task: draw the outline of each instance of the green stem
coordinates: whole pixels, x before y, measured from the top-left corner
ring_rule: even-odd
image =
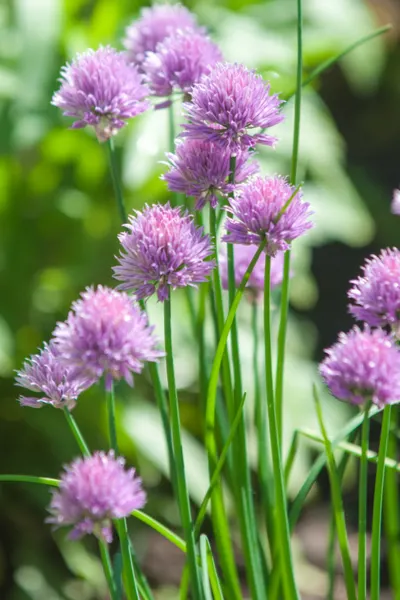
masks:
[[[179,505],[180,511],[187,547],[188,560],[191,576],[191,581],[193,596],[194,600],[201,600],[202,594],[200,576],[197,560],[197,555],[191,514],[189,497],[187,487],[183,452],[182,447],[181,430],[178,399],[175,377],[173,354],[171,319],[171,297],[170,292],[164,303],[164,331],[166,355],[166,360],[170,407],[172,437],[177,473],[177,482]]]
[[[380,596],[380,573],[381,567],[380,563],[382,510],[385,472],[385,462],[390,432],[391,406],[387,404],[383,411],[382,429],[381,430],[377,470],[375,483],[373,509],[372,528],[371,557],[371,573],[370,596],[371,600],[379,600]]]
[[[367,487],[368,465],[369,428],[369,419],[368,415],[369,409],[369,403],[364,409],[364,416],[362,428],[361,443],[362,452],[360,462],[359,487],[359,515],[358,538],[358,600],[366,600],[367,594],[367,549],[366,545],[367,525]]]
[[[270,289],[271,257],[267,255],[265,262],[264,293],[264,327],[266,388],[272,463],[273,469],[275,488],[276,522],[276,530],[279,541],[280,557],[280,565],[284,593],[286,600],[298,599],[299,597],[294,575],[287,510],[287,506],[278,432],[274,398],[272,363],[271,332]]]
[[[219,266],[215,211],[210,208],[210,234],[215,246],[215,253],[213,257],[216,262],[216,267],[213,271],[213,291],[216,310],[216,328],[218,340],[220,339],[224,323],[224,314],[222,289]],[[227,353],[225,352],[222,358],[222,372],[221,377],[224,396],[228,413],[229,419],[232,420],[234,413],[234,408],[232,390],[232,384],[229,360]]]
[[[290,251],[286,251],[284,258],[284,265],[281,298],[280,321],[278,335],[277,361],[276,380],[276,397],[275,397],[279,443],[282,444],[283,418],[283,392],[284,370],[285,352],[289,299],[290,263],[291,256]],[[294,114],[294,123],[290,180],[291,186],[296,184],[299,149],[300,131],[301,105],[302,73],[303,65],[302,36],[302,0],[297,0],[297,60],[296,83]]]
[[[310,73],[311,74],[302,80],[302,87],[306,86],[348,54],[358,47],[371,40],[389,31],[393,26],[389,24],[381,27],[357,40],[351,44],[345,49],[333,57],[323,62]],[[287,103],[296,93],[296,89],[290,93],[284,96],[284,99]]]
[[[80,449],[81,453],[85,456],[90,456],[90,451],[81,433],[75,420],[66,406],[64,409],[64,413],[69,426]]]
[[[291,509],[289,515],[289,523],[292,532],[301,514],[302,508],[309,493],[320,472],[321,472],[326,463],[326,454],[323,452],[314,462],[310,469],[308,474],[299,491],[292,502]],[[350,435],[359,427],[363,420],[363,415],[361,414],[350,420],[336,436],[331,443],[332,448],[335,449],[344,439]],[[375,406],[370,410],[369,419],[376,415],[379,411]]]
[[[344,510],[341,492],[341,487],[337,469],[331,443],[328,437],[323,420],[322,411],[316,388],[314,385],[313,391],[320,428],[324,440],[328,466],[328,470],[331,488],[331,496],[332,504],[335,515],[335,520],[339,546],[342,558],[344,573],[344,577],[348,600],[357,600],[356,595],[356,589],[350,555],[349,545],[344,514]]]
[[[36,476],[13,474],[0,474],[0,482],[13,482],[30,483],[46,485],[54,487],[58,487],[61,481],[56,479],[45,477]]]
[[[116,526],[120,542],[123,564],[123,576],[125,585],[125,589],[128,600],[140,600],[130,549],[130,545],[128,533],[127,520],[124,518],[116,521]],[[116,425],[115,410],[115,402],[114,383],[112,379],[106,393],[108,422],[110,445],[116,456],[119,454]]]
[[[395,470],[390,469],[386,471],[385,479],[384,502],[384,514],[385,536],[387,541],[388,551],[388,559],[389,575],[393,596],[393,600],[400,600],[400,571],[398,567],[398,558],[400,555],[400,533],[399,510],[399,501],[398,478]],[[396,435],[391,434],[389,439],[388,448],[388,456],[395,460],[397,456],[397,440]],[[391,430],[395,429],[397,425],[398,415],[398,406],[393,406],[391,418]]]
[[[169,541],[183,552],[186,553],[187,549],[185,541],[169,529],[154,518],[139,510],[132,511],[132,516],[136,518],[150,527],[155,531],[156,531],[166,539]]]
[[[253,339],[253,363],[254,385],[254,399],[255,411],[254,418],[257,435],[258,474],[260,483],[261,499],[263,514],[266,525],[268,541],[271,550],[273,547],[274,541],[273,497],[273,478],[270,467],[268,452],[267,423],[266,406],[261,393],[259,366],[258,360],[259,356],[259,343],[258,304],[255,298],[252,305],[252,315],[251,319]]]
[[[140,600],[133,564],[130,546],[129,536],[127,524],[126,518],[115,521],[120,542],[123,566],[123,577],[125,585],[125,590],[128,600]]]
[[[176,494],[176,476],[175,461],[169,419],[169,412],[167,400],[161,380],[158,365],[157,363],[149,362],[148,367],[155,394],[157,406],[160,412],[161,419],[167,446],[170,479],[173,489]],[[147,313],[144,301],[140,301],[140,303],[142,310]]]
[[[112,565],[109,552],[107,543],[103,541],[99,540],[99,548],[103,566],[104,571],[106,579],[112,600],[118,600],[118,596],[117,589],[115,584]]]
[[[109,165],[116,199],[119,212],[122,223],[124,224],[128,222],[128,218],[124,203],[122,189],[117,164],[115,148],[113,139],[111,137],[106,143],[108,154]]]
[[[114,451],[117,456],[119,453],[117,438],[116,426],[115,403],[115,397],[114,384],[112,381],[109,389],[106,390],[106,398],[107,406],[108,422],[109,436],[110,446]]]
[[[265,598],[265,592],[261,576],[261,567],[260,556],[258,552],[258,545],[254,541],[256,534],[255,514],[247,454],[247,445],[244,412],[242,412],[237,434],[232,443],[237,469],[236,488],[237,504],[240,522],[246,568],[249,578],[250,589],[254,600]],[[243,396],[237,320],[234,316],[231,327],[231,343],[234,380],[234,410],[237,410]],[[233,244],[227,243],[229,305],[231,306],[234,300],[236,291],[234,254]],[[236,156],[231,156],[230,165],[229,183],[234,184],[236,169]]]
[[[211,474],[215,470],[218,460],[215,425],[216,404],[219,372],[226,348],[227,341],[234,317],[250,275],[265,246],[264,240],[257,250],[240,284],[220,335],[210,374],[206,406],[206,426],[205,441]],[[217,541],[219,545],[219,551],[222,568],[226,579],[226,584],[231,586],[230,591],[230,598],[234,599],[242,597],[231,543],[229,526],[227,521],[223,502],[221,484],[216,484],[212,493],[212,511],[214,527],[217,534]]]
[[[194,527],[195,537],[198,539],[203,521],[207,511],[207,507],[214,488],[220,480],[221,474],[226,461],[231,443],[237,431],[238,426],[241,420],[246,395],[244,393],[241,403],[238,408],[237,413],[235,417],[223,448],[214,471],[212,475],[209,487],[201,503]]]

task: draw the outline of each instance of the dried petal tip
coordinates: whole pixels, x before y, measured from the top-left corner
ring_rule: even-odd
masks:
[[[18,399],[22,406],[28,406],[36,408],[40,408],[44,405],[48,404],[58,408],[64,408],[73,409],[80,394],[92,385],[93,381],[90,377],[84,376],[78,376],[72,373],[70,368],[60,360],[60,354],[53,342],[49,345],[45,344],[43,349],[36,355],[31,356],[24,364],[23,368],[17,372],[16,385],[45,395],[42,397],[30,397],[22,396]]]
[[[158,300],[163,301],[168,298],[169,288],[175,289],[181,287],[194,286],[198,283],[206,281],[214,266],[214,261],[206,260],[212,253],[210,238],[203,233],[203,229],[195,227],[192,217],[186,212],[182,214],[180,208],[172,208],[168,205],[157,205],[146,206],[142,212],[138,211],[129,219],[130,223],[125,226],[128,230],[119,236],[123,251],[118,259],[120,264],[113,268],[115,278],[122,282],[118,287],[123,290],[133,290],[139,300],[148,297],[157,292]]]
[[[170,169],[162,178],[167,181],[168,187],[171,191],[194,197],[196,201],[196,209],[201,210],[208,201],[212,208],[216,208],[218,201],[218,196],[226,197],[234,188],[228,181],[230,170],[230,152],[211,142],[187,138],[178,142],[176,148],[176,154],[167,154],[168,162]],[[258,172],[259,168],[257,161],[251,159],[251,153],[246,150],[238,153],[236,159],[235,181],[237,185],[242,183],[248,178]]]
[[[163,353],[157,349],[157,340],[153,334],[153,328],[148,325],[147,316],[128,295],[106,287],[98,286],[97,290],[89,287],[73,305],[66,321],[58,324],[54,332],[54,341],[66,364],[78,374],[86,374],[97,380],[104,375],[108,389],[114,379],[125,379],[129,385],[133,385],[133,373],[140,373],[146,361],[156,362]]]
[[[100,539],[110,543],[112,539],[112,519],[118,519],[126,517],[133,511],[144,507],[146,496],[141,485],[141,479],[136,476],[134,469],[125,470],[124,466],[125,462],[123,458],[115,457],[111,450],[108,454],[101,452],[95,452],[93,456],[77,459],[65,467],[65,471],[62,475],[59,490],[54,492],[49,508],[51,515],[46,521],[58,527],[65,526],[74,526],[69,536],[72,539],[78,539],[87,534],[93,534]]]
[[[149,52],[143,64],[143,70],[145,74],[145,80],[154,95],[161,97],[169,97],[175,91],[181,92],[186,95],[190,95],[193,85],[200,80],[203,74],[208,74],[214,65],[223,58],[219,48],[209,38],[201,32],[197,32],[192,29],[178,31],[158,44],[155,52]]]
[[[235,286],[239,287],[245,273],[255,255],[258,246],[246,245],[236,245],[234,249],[235,282]],[[250,294],[250,299],[257,301],[262,297],[264,291],[265,269],[265,252],[259,258],[247,282],[246,287]],[[282,251],[271,260],[271,273],[270,277],[271,285],[271,290],[277,287],[282,283],[283,275],[283,271],[284,257]],[[226,250],[220,253],[219,262],[222,285],[224,289],[228,290],[228,264]]]
[[[73,62],[63,67],[61,71],[61,88],[53,95],[52,104],[60,108],[65,116],[75,118],[72,128],[82,128],[88,125],[93,127],[99,141],[104,142],[114,135],[125,125],[127,120],[147,110],[150,105],[145,99],[149,91],[142,81],[142,76],[135,66],[128,64],[126,53],[117,51],[109,47],[100,47],[97,51],[90,50],[77,56]]]
[[[320,365],[320,373],[333,396],[341,400],[360,405],[370,401],[379,406],[400,402],[400,353],[394,342],[394,339],[382,330],[378,329],[372,331],[367,327],[362,331],[355,326],[348,334],[341,333],[337,343],[325,351],[327,356]]]
[[[371,256],[362,268],[363,275],[357,279],[350,282],[354,285],[347,294],[353,302],[349,306],[350,313],[357,319],[365,322],[373,327],[382,327],[389,326],[395,333],[400,334],[400,251],[396,248],[382,250],[379,256]]]
[[[189,28],[198,29],[195,16],[183,6],[179,4],[172,5],[166,4],[159,4],[149,8],[143,8],[139,19],[134,21],[126,30],[126,36],[123,43],[128,52],[130,60],[136,65],[141,66],[146,57],[147,52],[156,50],[157,44],[161,42],[167,37],[174,34],[179,30]]]
[[[263,80],[261,76],[256,74],[240,64],[218,63],[209,75],[203,76],[200,82],[194,85],[192,91],[192,102],[184,104],[184,110],[188,123],[184,125],[184,136],[215,142],[228,149],[232,154],[256,145],[258,143],[272,146],[276,142],[275,138],[254,129],[267,129],[281,122],[283,117],[279,110],[281,102],[277,95],[270,95],[270,85]]]
[[[393,192],[393,196],[391,206],[391,210],[392,214],[399,216],[400,214],[400,190],[396,188]]]
[[[309,219],[311,215],[310,205],[302,200],[302,194],[300,190],[291,198],[296,190],[283,178],[276,176],[271,178],[258,176],[238,188],[227,210],[232,216],[226,220],[227,234],[223,237],[223,241],[239,244],[259,244],[266,239],[266,253],[274,257],[277,251],[284,251],[290,248],[290,243],[314,226]],[[290,199],[290,204],[286,206]]]

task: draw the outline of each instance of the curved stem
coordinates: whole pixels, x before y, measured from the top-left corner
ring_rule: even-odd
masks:
[[[383,495],[385,472],[385,462],[390,431],[391,406],[389,405],[384,407],[378,458],[378,463],[375,483],[373,509],[372,532],[371,555],[371,573],[370,596],[371,600],[379,600],[380,596],[380,572],[381,531],[382,515]]]
[[[180,418],[173,357],[172,331],[171,324],[171,298],[169,290],[168,297],[164,302],[164,331],[166,355],[167,376],[169,393],[172,439],[176,464],[179,507],[187,546],[188,561],[191,574],[191,581],[193,596],[194,600],[201,600],[202,595],[199,568],[197,562],[197,556],[189,498],[186,480],[184,460],[182,445]]]
[[[46,477],[34,476],[29,475],[9,474],[0,474],[0,482],[11,482],[30,483],[46,485],[54,487],[58,487],[60,483],[60,480]]]
[[[283,391],[284,369],[285,352],[288,312],[289,300],[290,262],[291,256],[290,251],[286,251],[284,258],[284,266],[282,286],[281,304],[280,321],[278,335],[277,363],[276,378],[276,405],[277,421],[279,440],[280,446],[282,442],[283,426]],[[290,181],[292,185],[296,184],[298,161],[300,133],[301,101],[303,57],[302,46],[302,0],[297,0],[297,62],[296,85],[294,115],[294,124]]]
[[[112,600],[118,600],[118,594],[114,578],[112,565],[107,543],[100,540],[99,543],[99,548],[105,575],[109,589]]]
[[[106,387],[106,398],[107,406],[108,422],[109,436],[110,446],[114,451],[117,456],[119,452],[117,438],[116,425],[115,406],[115,400],[114,383],[112,382],[108,389]]]
[[[264,330],[265,352],[265,367],[267,402],[272,462],[274,477],[275,488],[276,524],[277,538],[280,550],[280,565],[284,593],[286,600],[300,599],[295,581],[290,540],[290,532],[288,520],[285,488],[276,417],[274,397],[272,363],[271,332],[270,293],[271,257],[267,255],[265,262],[264,291]]]
[[[120,542],[123,564],[123,576],[125,584],[125,589],[128,600],[140,600],[132,559],[130,548],[128,529],[126,519],[122,518],[115,522]],[[106,394],[110,445],[116,456],[119,454],[115,415],[115,404],[114,383],[112,379],[110,384],[106,386]]]
[[[106,143],[108,154],[108,159],[114,190],[115,195],[120,216],[122,223],[124,224],[128,222],[128,218],[124,203],[122,189],[117,164],[115,148],[113,139],[111,137]]]
[[[64,410],[65,417],[78,445],[82,454],[85,456],[90,456],[90,451],[81,433],[75,420],[66,406]]]

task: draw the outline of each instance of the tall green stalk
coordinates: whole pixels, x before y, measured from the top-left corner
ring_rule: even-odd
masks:
[[[279,443],[282,444],[283,420],[283,392],[284,370],[285,353],[288,313],[289,299],[290,265],[291,255],[290,250],[284,254],[284,265],[281,295],[280,314],[280,321],[278,335],[277,360],[276,373],[276,393],[275,397],[278,433]],[[296,85],[294,113],[294,124],[290,178],[290,183],[296,186],[300,133],[301,99],[303,58],[302,43],[302,0],[297,0],[297,62]]]
[[[82,435],[74,418],[66,406],[64,409],[64,414],[66,418],[68,424],[81,452],[85,456],[90,456],[90,451]]]
[[[359,487],[359,513],[358,536],[358,600],[366,600],[367,596],[367,549],[366,545],[367,511],[367,488],[368,460],[367,456],[369,443],[369,420],[368,416],[369,408],[369,404],[364,407],[364,415],[361,439],[361,450],[362,450],[360,462]]]
[[[123,577],[125,585],[125,589],[128,600],[140,600],[130,549],[130,545],[127,524],[127,520],[124,518],[116,521],[115,522],[120,542],[123,564]],[[106,401],[108,417],[109,436],[110,440],[110,446],[116,456],[119,453],[116,428],[115,411],[115,406],[114,383],[111,379],[111,383],[106,392]]]
[[[200,574],[197,559],[197,554],[192,521],[189,496],[187,487],[183,452],[182,447],[181,429],[178,399],[175,377],[173,354],[172,334],[171,323],[171,296],[169,291],[168,297],[164,303],[164,333],[165,341],[167,373],[170,407],[170,413],[173,445],[176,464],[178,496],[179,506],[187,547],[188,562],[190,571],[192,592],[194,600],[201,600],[202,596],[202,592]]]
[[[205,443],[209,460],[210,474],[214,472],[218,462],[215,420],[218,382],[220,369],[226,349],[227,341],[234,317],[250,275],[265,246],[264,240],[257,250],[239,286],[225,322],[222,329],[213,362],[209,380],[206,408],[206,422]],[[223,500],[221,483],[216,483],[211,496],[213,525],[217,534],[216,539],[220,555],[221,565],[230,594],[228,598],[238,599],[242,597],[233,553],[229,527],[226,516]]]
[[[276,539],[279,544],[280,556],[280,567],[285,600],[299,600],[299,595],[295,580],[290,538],[290,533],[287,510],[287,505],[278,429],[274,398],[272,359],[271,333],[270,290],[271,257],[267,255],[265,262],[264,291],[264,328],[266,388],[271,454],[275,487],[276,523]]]
[[[115,195],[120,216],[122,223],[124,224],[128,222],[128,218],[124,203],[121,183],[117,165],[116,154],[115,149],[114,142],[111,137],[106,143],[108,154],[109,165],[112,178]]]
[[[385,461],[387,453],[388,443],[390,432],[391,406],[387,405],[384,409],[380,439],[377,470],[375,483],[373,509],[372,531],[371,554],[371,572],[370,595],[370,600],[379,600],[380,596],[380,574],[381,568],[380,564],[381,556],[381,539],[382,517],[383,496],[385,473]]]
[[[245,420],[245,413],[242,412],[237,434],[233,441],[233,453],[235,458],[237,475],[235,479],[236,497],[246,567],[253,600],[264,600],[266,596],[265,586],[263,585],[262,570],[258,544],[253,541],[257,539],[257,529],[247,453],[247,446]],[[231,339],[232,358],[234,379],[234,412],[238,409],[243,395],[237,319],[233,317],[230,335]],[[234,256],[234,249],[233,244],[227,243],[228,275],[229,305],[231,306],[234,301],[236,290]],[[235,184],[236,156],[232,156],[230,162],[230,168],[229,183]]]
[[[218,339],[220,339],[224,323],[224,312],[221,280],[220,275],[218,256],[217,234],[216,227],[216,218],[215,211],[210,208],[210,234],[215,246],[215,253],[214,258],[216,262],[216,267],[213,271],[213,286],[212,290],[213,292],[216,311],[216,328]],[[222,358],[222,370],[221,377],[223,392],[230,421],[232,421],[234,414],[234,401],[232,391],[232,384],[230,367],[228,354],[225,352]]]
[[[261,385],[258,360],[259,358],[259,345],[258,304],[255,298],[252,305],[252,324],[253,348],[254,399],[255,409],[254,418],[257,435],[258,478],[259,477],[263,515],[266,525],[268,542],[271,551],[274,545],[273,490],[273,477],[271,471],[269,459],[269,454],[266,407],[261,390]]]
[[[347,595],[347,600],[357,600],[356,595],[356,589],[350,555],[349,545],[345,520],[340,481],[332,448],[332,444],[328,437],[323,420],[322,411],[316,387],[314,386],[313,391],[318,420],[324,441],[331,489],[331,498],[335,519],[338,541],[343,563],[344,577]]]
[[[394,469],[387,469],[386,472],[384,486],[384,517],[385,537],[387,542],[389,575],[393,600],[400,600],[400,571],[398,563],[398,558],[400,555],[400,528],[398,475]],[[393,432],[389,437],[388,448],[388,456],[395,460],[397,459],[398,441],[396,436]],[[397,405],[392,407],[391,422],[391,432],[395,431],[398,426],[399,406]]]

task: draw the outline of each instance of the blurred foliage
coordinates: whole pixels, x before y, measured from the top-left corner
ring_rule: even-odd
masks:
[[[142,3],[132,0],[4,0],[0,7],[0,204],[2,232],[0,239],[0,368],[2,401],[0,405],[0,472],[58,476],[60,464],[71,459],[77,452],[60,410],[19,408],[12,372],[50,336],[56,321],[65,318],[70,304],[85,286],[99,283],[113,285],[111,269],[118,251],[117,234],[120,230],[105,153],[89,130],[69,131],[67,122],[50,103],[61,65],[79,51],[109,43],[120,47],[124,28],[137,15]],[[366,163],[352,164],[346,160],[346,142],[336,126],[340,120],[351,139],[352,123],[344,117],[343,97],[360,118],[353,123],[360,136],[382,148],[391,143],[389,134],[380,138],[378,100],[383,95],[389,109],[398,106],[398,87],[389,85],[394,75],[399,79],[395,28],[391,39],[377,39],[348,56],[333,73],[305,90],[303,98],[299,171],[305,195],[315,209],[316,229],[295,246],[292,288],[285,405],[288,442],[293,428],[316,423],[309,389],[317,371],[312,360],[319,341],[316,325],[344,318],[325,314],[321,321],[320,289],[311,268],[319,251],[333,244],[356,248],[371,243],[378,227],[378,236],[394,239],[394,224],[388,212],[393,173],[380,174]],[[94,543],[69,545],[62,533],[53,535],[43,523],[48,490],[14,484],[0,486],[0,597],[5,600],[92,600],[106,597]],[[271,80],[274,91],[287,92],[293,89],[296,58],[296,3],[292,0],[191,0],[186,3],[208,27],[228,60],[245,62]],[[165,474],[165,452],[151,386],[145,373],[132,390],[118,386],[118,418],[124,434],[121,445],[130,462],[137,464],[149,493],[148,511],[177,526],[177,512]],[[380,11],[360,0],[304,0],[304,65],[305,73],[395,14],[389,1],[379,4]],[[116,139],[128,209],[168,198],[164,183],[158,179],[164,168],[160,162],[167,147],[167,114],[161,111],[148,113],[135,120]],[[184,295],[174,295],[176,363],[183,421],[187,429],[185,450],[192,500],[198,503],[207,487],[207,467],[201,441],[202,426],[198,403],[197,356]],[[101,389],[87,391],[74,413],[91,447],[100,448],[106,444],[105,417]],[[290,166],[293,102],[284,107],[287,119],[275,132],[281,139],[275,151],[259,149],[263,172],[288,174]],[[245,304],[239,312],[243,369],[250,408],[252,396],[250,314]],[[150,564],[158,542],[135,522],[133,526],[139,555]],[[347,408],[326,400],[327,421],[332,432],[347,418]],[[309,449],[304,446],[298,456],[292,485],[295,490],[307,470]],[[161,316],[158,304],[150,303],[151,317],[161,337]],[[167,567],[154,574],[155,585],[177,583],[168,579]],[[249,420],[249,453],[254,458],[251,424]],[[160,598],[174,597],[173,587],[160,592]],[[212,329],[208,323],[208,343],[211,359]],[[341,270],[341,263],[333,260],[332,271]],[[343,310],[344,300],[332,309]]]

